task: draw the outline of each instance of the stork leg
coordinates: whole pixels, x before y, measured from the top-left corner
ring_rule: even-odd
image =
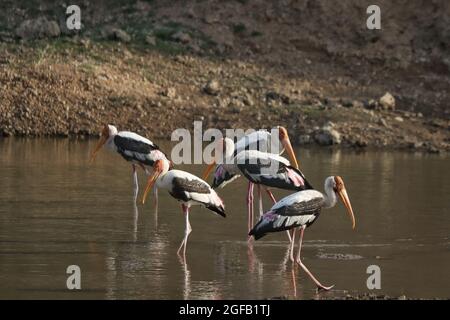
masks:
[[[136,166],[135,164],[132,164],[133,178],[133,185],[134,191],[133,196],[135,204],[136,203],[138,195],[139,190],[139,186],[137,173]]]
[[[299,244],[298,255],[297,253],[296,261],[308,275],[314,282],[317,286],[319,291],[321,289],[327,291],[334,287],[334,285],[328,287],[321,284],[313,275],[303,263],[302,264],[301,257],[301,251],[303,235],[304,235],[305,226],[301,227],[300,226]],[[294,242],[294,238],[293,241],[291,242]]]
[[[248,218],[248,232],[249,234],[253,227],[253,195],[254,185],[253,183],[249,181],[248,187],[247,198]],[[251,241],[252,237],[248,236],[248,241]]]
[[[266,191],[269,196],[274,204],[277,202],[274,196],[270,190],[271,189],[265,188]]]
[[[184,204],[182,204],[182,208],[183,212],[185,215],[185,221],[186,225],[185,230],[185,235],[183,240],[177,252],[177,253],[179,256],[182,248],[183,250],[183,258],[185,261],[186,255],[187,243],[188,237],[192,230],[189,220],[189,207]]]
[[[259,184],[257,184],[258,194],[259,213],[259,217],[261,218],[262,217],[264,212],[263,211],[262,193],[261,189],[261,185]]]
[[[295,238],[295,233],[296,229],[294,227],[292,234],[292,239],[290,245],[290,260],[293,262],[295,262],[294,257],[294,250],[295,240],[294,242]],[[289,231],[288,229],[288,233],[289,235]]]

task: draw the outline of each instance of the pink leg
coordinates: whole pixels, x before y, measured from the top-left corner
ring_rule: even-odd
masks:
[[[299,246],[298,252],[297,256],[296,261],[308,275],[314,282],[317,285],[318,289],[326,290],[327,291],[334,287],[334,285],[330,286],[327,287],[321,284],[312,274],[302,262],[301,259],[301,253],[302,241],[305,227],[300,227]],[[294,238],[293,241],[291,242],[294,242]]]
[[[274,204],[277,202],[274,196],[271,191],[267,188],[266,187],[266,191],[269,196]]]
[[[136,165],[134,164],[132,164],[133,182],[133,198],[135,203],[136,203],[138,195],[139,190],[138,175],[137,177]]]
[[[294,258],[294,250],[295,240],[294,242],[295,237],[295,233],[296,229],[293,229],[292,235],[292,239],[290,247],[290,259],[293,263],[295,261]],[[289,234],[289,229],[288,232]]]
[[[296,279],[295,278],[295,270],[293,267],[291,271],[293,285],[294,293],[294,297],[297,297]]]
[[[250,205],[251,211],[251,228],[253,228],[254,224],[254,185],[255,184],[251,183],[251,190],[250,197],[251,207]]]
[[[260,219],[262,217],[264,212],[263,211],[262,193],[261,188],[262,188],[260,184],[257,184],[258,194],[258,199],[259,211],[259,215]]]
[[[185,262],[186,257],[187,241],[188,237],[192,230],[189,220],[189,207],[183,204],[182,203],[182,208],[183,212],[185,215],[186,226],[185,229],[185,235],[183,240],[177,252],[178,255],[180,255],[180,252],[182,248],[183,250],[183,258]]]
[[[248,217],[248,233],[250,232],[253,226],[253,220],[252,216],[253,212],[253,183],[249,181],[248,187],[247,198]]]

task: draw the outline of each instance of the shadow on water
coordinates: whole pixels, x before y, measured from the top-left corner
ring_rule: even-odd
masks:
[[[265,298],[283,296],[301,299],[316,298],[314,286],[302,271],[292,266],[287,254],[288,242],[284,233],[270,235],[248,247],[246,239],[246,212],[245,199],[246,185],[242,178],[218,192],[226,203],[227,218],[223,219],[202,208],[193,207],[191,218],[193,231],[190,237],[186,264],[179,261],[176,252],[184,232],[184,221],[179,205],[165,192],[159,192],[159,212],[155,213],[152,200],[145,206],[133,204],[131,168],[118,156],[102,151],[94,165],[88,166],[88,153],[94,142],[51,139],[0,139],[0,298],[26,298],[189,299]],[[308,179],[321,191],[325,176],[338,174],[344,177],[357,219],[357,229],[353,232],[342,206],[324,211],[316,223],[306,230],[303,254],[304,262],[323,283],[336,285],[334,290],[321,295],[340,296],[347,294],[366,292],[367,266],[376,264],[381,268],[382,288],[375,293],[416,297],[449,297],[450,242],[448,233],[450,181],[447,158],[443,156],[392,152],[356,152],[345,150],[298,149],[297,153]],[[66,267],[74,264],[80,266],[82,274],[82,291],[66,290]],[[202,166],[180,166],[198,176],[202,170]],[[145,174],[139,172],[140,190],[144,188]],[[275,197],[279,198],[289,193],[276,191]],[[264,199],[264,207],[269,208],[270,200]],[[167,142],[163,147],[168,150],[170,146]]]

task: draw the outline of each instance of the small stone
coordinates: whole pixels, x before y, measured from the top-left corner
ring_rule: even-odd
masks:
[[[385,119],[384,118],[380,118],[378,121],[378,124],[384,127],[388,127],[388,125]]]
[[[186,33],[182,31],[179,31],[174,34],[173,34],[171,38],[176,41],[181,43],[186,44],[190,43],[192,40],[189,34]]]
[[[252,97],[250,95],[246,95],[243,99],[243,103],[247,106],[253,106],[254,104]]]
[[[394,118],[395,120],[399,122],[403,122],[405,120],[400,116],[398,116]]]
[[[370,100],[366,102],[364,106],[365,106],[365,108],[372,110],[377,108],[378,106],[378,102],[373,99],[370,99]]]
[[[343,100],[341,104],[342,104],[343,107],[349,108],[353,107],[353,102],[349,100]]]
[[[220,88],[219,82],[216,80],[211,80],[204,86],[203,91],[206,93],[210,95],[214,95],[215,96],[219,94]]]
[[[160,93],[164,96],[170,98],[174,98],[176,96],[176,92],[175,88],[169,87],[170,88],[166,88]]]
[[[150,34],[145,37],[145,42],[150,45],[155,46],[156,44],[156,37],[154,35]]]
[[[395,110],[395,98],[388,92],[386,92],[379,100],[379,104],[386,110]]]
[[[120,29],[116,29],[114,33],[115,39],[119,41],[126,42],[130,42],[131,40],[131,36],[123,30]]]
[[[102,34],[104,38],[123,42],[130,42],[131,40],[131,36],[123,30],[115,27],[108,26],[102,30]]]
[[[363,108],[364,106],[363,102],[357,100],[353,100],[352,102],[352,106],[355,108]]]
[[[297,142],[301,145],[310,144],[312,139],[311,140],[311,136],[307,134],[303,134],[305,135],[300,135],[297,140]]]
[[[53,37],[57,37],[62,33],[57,22],[52,20],[48,20],[44,17],[40,17],[36,19],[31,19],[23,21],[15,31],[16,36],[23,39],[39,39]]]
[[[328,125],[329,126],[325,126],[315,134],[314,138],[316,142],[320,145],[326,146],[331,145],[337,145],[341,143],[341,136],[339,132]]]

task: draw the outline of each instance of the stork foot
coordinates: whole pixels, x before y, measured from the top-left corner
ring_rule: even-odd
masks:
[[[317,286],[317,292],[326,291],[328,291],[332,289],[335,285],[327,286],[329,287],[325,286],[321,285],[322,286]]]

